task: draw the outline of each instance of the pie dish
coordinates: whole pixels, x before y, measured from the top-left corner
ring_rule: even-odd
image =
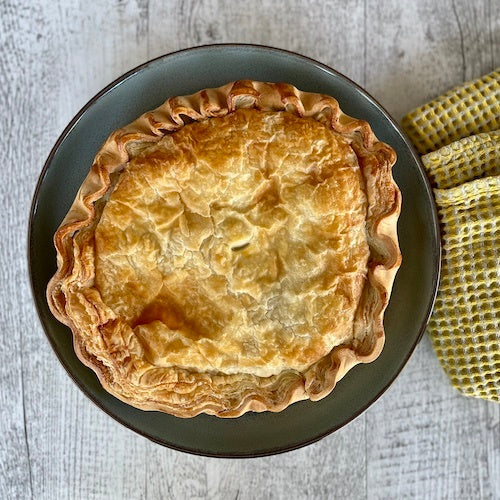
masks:
[[[299,91],[290,85],[239,80],[216,89],[207,89],[190,96],[171,98],[166,103],[112,134],[102,147],[71,208],[54,237],[58,268],[47,289],[48,305],[55,316],[72,329],[75,351],[80,360],[95,371],[107,392],[140,409],[162,411],[184,418],[203,413],[235,418],[248,411],[280,411],[297,400],[324,398],[353,365],[373,361],[381,352],[384,341],[383,315],[400,261],[396,229],[402,196],[391,175],[396,156],[391,147],[377,140],[368,123],[344,115],[333,97]]]

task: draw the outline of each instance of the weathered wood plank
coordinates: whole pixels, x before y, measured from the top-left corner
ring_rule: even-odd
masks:
[[[267,498],[283,499],[296,498],[308,498],[327,499],[333,496],[341,498],[365,498],[365,420],[361,417],[351,423],[340,431],[309,447],[280,455],[256,459],[234,460],[207,458],[191,456],[153,446],[149,447],[147,464],[148,480],[147,498],[236,498],[240,499]]]
[[[189,46],[234,41],[271,45],[301,52],[329,64],[359,81],[363,76],[363,36],[337,37],[332,26],[332,16],[335,23],[355,33],[356,26],[363,23],[364,7],[362,2],[352,2],[349,7],[340,1],[321,2],[317,9],[305,10],[303,2],[288,2],[287,7],[280,10],[280,21],[277,25],[273,13],[277,4],[271,0],[260,2],[257,9],[248,9],[247,2],[206,0],[177,3],[150,1],[150,11],[155,13],[150,19],[150,48],[152,57],[166,53],[165,47],[175,50]],[[181,455],[172,462],[172,452],[153,449],[155,459],[148,463],[148,496],[154,498],[166,496],[176,498],[186,495],[192,498],[306,498],[331,498],[329,487],[333,479],[348,475],[352,480],[335,484],[336,496],[363,497],[365,490],[364,415],[331,438],[309,448],[270,458],[241,461],[206,459]],[[312,463],[312,459],[322,466],[315,468],[309,466],[304,475],[295,473],[296,463]],[[170,30],[165,28],[164,19],[171,19]],[[353,455],[351,446],[359,452]],[[176,476],[180,481],[170,479]]]
[[[498,33],[500,19],[498,4],[494,7],[486,0],[475,2],[460,1],[434,2],[430,0],[418,2],[400,2],[393,0],[384,2],[384,9],[380,9],[380,2],[368,0],[369,20],[367,24],[367,35],[370,41],[367,45],[367,70],[366,87],[398,120],[410,110],[457,85],[491,71],[499,64]]]
[[[52,144],[68,121],[93,94],[119,74],[147,58],[147,43],[144,7],[133,2],[118,5],[110,2],[105,9],[94,7],[93,2],[83,3],[77,9],[66,2],[1,2],[2,42],[0,93],[2,113],[2,150],[8,155],[1,170],[2,207],[7,211],[2,219],[2,231],[8,235],[2,247],[1,269],[3,278],[1,316],[2,331],[1,368],[1,462],[0,494],[1,498],[73,498],[104,498],[110,495],[139,497],[144,486],[142,465],[134,475],[129,474],[136,462],[143,465],[145,455],[140,438],[114,423],[83,396],[60,367],[46,340],[36,318],[26,277],[26,238],[28,210],[36,179]]]
[[[263,44],[298,52],[321,61],[361,83],[363,78],[364,37],[362,31],[365,10],[363,0],[344,2],[337,0],[323,0],[307,6],[305,2],[298,0],[291,0],[282,5],[270,0],[263,0],[257,5],[249,7],[249,3],[242,0],[188,0],[181,2],[164,2],[156,0],[150,0],[150,12],[155,14],[150,16],[150,43],[151,57],[156,57],[170,51],[197,45],[234,42]]]
[[[368,498],[493,498],[495,477],[489,469],[489,462],[498,451],[487,451],[488,441],[491,446],[498,437],[489,428],[490,423],[488,415],[489,407],[495,404],[462,396],[451,387],[433,354],[429,339],[425,338],[405,370],[379,404],[369,410],[367,417],[371,431],[367,433]]]
[[[39,135],[30,132],[30,116],[38,111],[30,100],[34,93],[29,87],[30,74],[25,69],[33,61],[20,37],[25,36],[26,43],[35,42],[35,36],[30,32],[29,9],[17,8],[14,3],[0,3],[0,45],[2,49],[0,60],[0,147],[3,154],[3,167],[0,171],[0,193],[2,212],[1,225],[2,237],[0,268],[2,279],[0,317],[1,334],[0,371],[0,498],[29,498],[33,491],[32,468],[35,453],[32,446],[26,394],[32,384],[23,368],[29,362],[30,346],[26,341],[26,331],[30,330],[34,315],[26,279],[25,252],[26,220],[28,202],[32,191],[30,164],[36,158],[34,152]],[[29,138],[22,147],[22,138]]]
[[[498,433],[488,431],[488,413],[492,404],[477,400],[465,398],[452,389],[440,367],[428,339],[424,339],[407,368],[382,401],[367,412],[366,418],[373,426],[373,432],[367,434],[368,490],[370,498],[403,498],[410,497],[445,498],[491,498],[500,491],[495,488],[495,479],[500,473],[497,464],[496,473],[492,473],[491,462],[498,463],[498,447],[492,443],[500,439]],[[372,42],[368,48],[369,60],[381,55],[386,71],[369,64],[365,86],[398,118],[413,107],[430,99],[467,79],[472,79],[490,71],[500,63],[498,51],[494,52],[490,42],[488,2],[442,2],[422,1],[411,5],[395,1],[390,2],[391,8],[377,11],[378,2],[369,1],[369,10],[375,13],[368,28]]]
[[[487,458],[488,473],[488,479],[490,483],[493,498],[500,498],[500,405],[491,403],[487,407],[487,421],[486,425],[487,431],[487,439],[484,445]]]

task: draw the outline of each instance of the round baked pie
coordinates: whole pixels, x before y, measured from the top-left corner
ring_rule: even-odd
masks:
[[[183,418],[203,413],[235,418],[248,411],[280,411],[299,399],[319,400],[330,393],[339,379],[356,364],[370,362],[380,354],[384,341],[383,315],[400,260],[396,229],[402,199],[391,174],[396,152],[375,137],[368,123],[344,115],[333,97],[303,92],[288,84],[237,81],[216,89],[207,89],[190,96],[172,98],[111,135],[98,154],[72,206],[55,235],[58,268],[47,289],[48,301],[53,314],[72,329],[75,351],[81,361],[94,370],[106,391],[140,409],[163,411]]]

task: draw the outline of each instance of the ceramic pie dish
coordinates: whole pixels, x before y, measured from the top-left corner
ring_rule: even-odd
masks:
[[[33,290],[39,313],[49,339],[63,364],[78,384],[97,404],[120,422],[158,442],[182,450],[217,456],[251,456],[274,453],[306,444],[334,430],[356,416],[381,394],[405,363],[424,329],[434,297],[439,269],[439,251],[435,213],[427,182],[416,157],[398,128],[374,101],[350,81],[318,63],[287,52],[257,46],[209,46],[176,53],[151,62],[126,75],[106,89],[83,109],[63,134],[49,157],[35,194],[30,227],[30,267]],[[395,149],[398,160],[394,168],[394,175],[405,200],[405,191],[411,194],[401,213],[399,226],[400,242],[404,260],[395,282],[391,300],[385,316],[385,348],[374,362],[353,369],[338,383],[332,394],[317,401],[300,401],[279,412],[247,413],[236,419],[222,419],[204,414],[188,419],[180,419],[162,412],[140,410],[120,401],[104,390],[94,373],[80,362],[73,349],[71,331],[55,320],[44,302],[45,288],[57,269],[45,257],[54,253],[51,239],[69,209],[97,151],[112,131],[119,129],[146,111],[157,107],[169,97],[186,94],[204,88],[210,88],[243,78],[256,81],[287,81],[305,91],[336,97],[343,111],[359,120],[369,122],[381,144],[388,143]],[[272,403],[264,406],[233,405],[234,416],[249,410],[274,409]],[[182,80],[170,77],[186,73],[189,67],[192,78]],[[393,254],[389,268],[397,268],[397,252]],[[216,414],[228,406],[210,407],[208,411]],[[411,243],[416,238],[421,242],[417,250]],[[329,394],[332,383],[322,387]],[[109,109],[116,109],[117,113],[110,114]],[[118,103],[128,103],[120,108]],[[61,184],[68,188],[61,191]]]

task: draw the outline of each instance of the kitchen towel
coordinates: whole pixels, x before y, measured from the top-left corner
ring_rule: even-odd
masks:
[[[402,125],[419,153],[432,186],[440,223],[442,246],[442,272],[436,301],[428,329],[436,353],[443,368],[456,388],[464,394],[495,401],[500,401],[500,132],[500,69],[454,89],[413,111],[403,118]]]

